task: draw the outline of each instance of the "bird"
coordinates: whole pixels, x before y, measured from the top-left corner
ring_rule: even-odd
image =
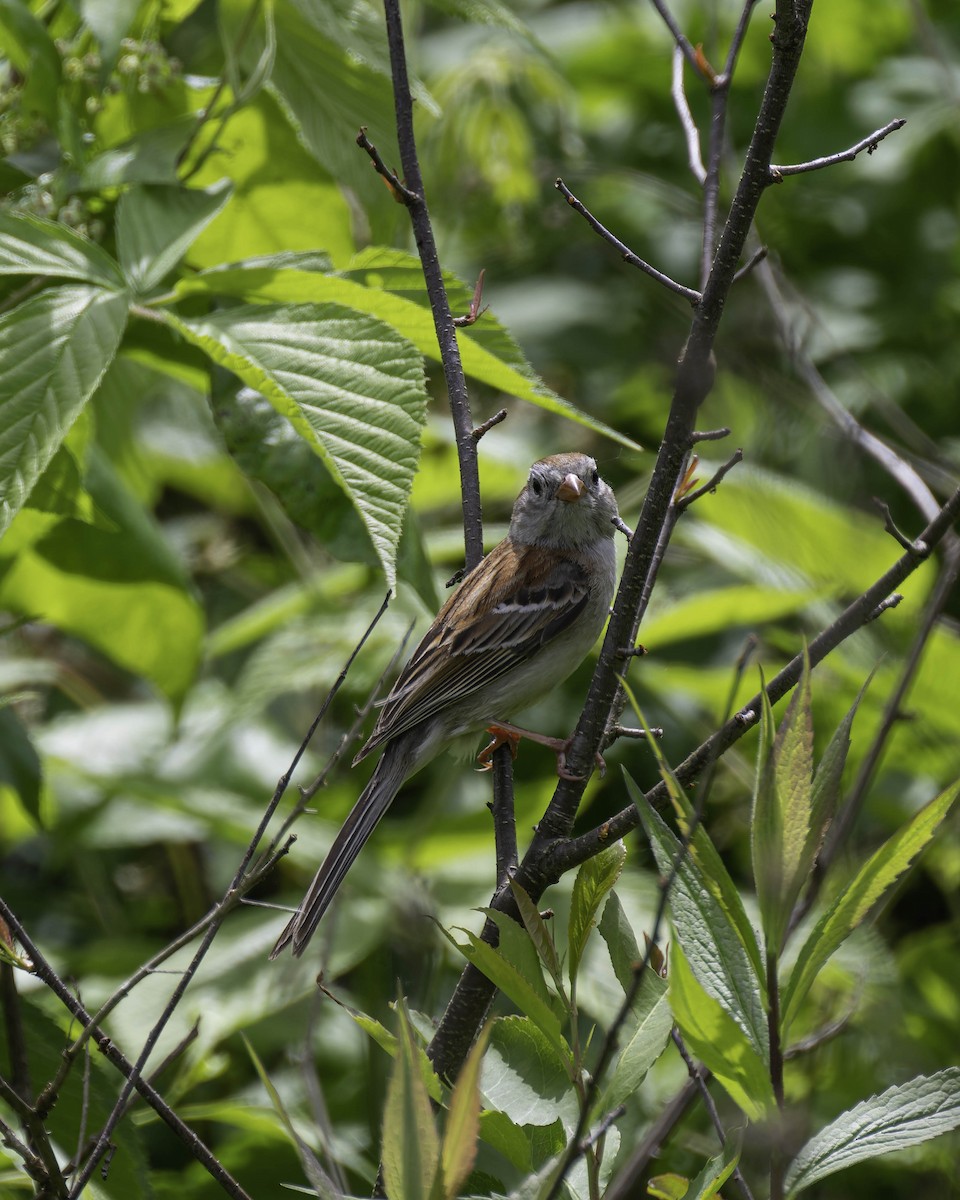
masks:
[[[513,508],[507,535],[467,576],[445,604],[410,657],[385,701],[370,737],[354,759],[354,765],[382,747],[379,763],[334,841],[299,906],[277,940],[271,959],[290,946],[295,957],[301,956],[348,871],[405,781],[443,750],[487,730],[551,692],[575,670],[597,640],[608,615],[616,580],[615,530],[620,522],[615,494],[600,475],[595,460],[585,453],[565,452],[535,461]]]

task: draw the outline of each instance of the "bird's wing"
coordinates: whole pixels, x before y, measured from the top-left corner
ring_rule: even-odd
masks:
[[[376,727],[360,756],[513,670],[571,625],[588,601],[587,573],[575,559],[544,554],[538,547],[517,546],[506,540],[493,550],[476,573],[470,575],[445,605],[409,660],[382,709]]]

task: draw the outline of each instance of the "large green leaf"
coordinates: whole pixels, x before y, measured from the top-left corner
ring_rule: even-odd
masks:
[[[661,875],[673,879],[670,901],[677,932],[692,970],[705,991],[715,999],[746,1036],[759,1061],[766,1063],[769,1055],[767,1020],[759,978],[736,923],[718,900],[698,864],[656,812],[651,808],[629,775],[625,773],[628,790],[637,807]]]
[[[898,879],[930,842],[960,793],[960,783],[955,783],[927,804],[871,856],[848,886],[843,889],[809,935],[800,952],[782,997],[783,1029],[785,1033],[821,968],[850,934],[888,893]]]
[[[497,1020],[492,1029],[489,1047],[483,1061],[481,1086],[486,1106],[502,1111],[518,1126],[531,1125],[549,1127],[559,1118],[568,1131],[576,1121],[578,1106],[576,1092],[570,1080],[570,1066],[539,1027],[526,1017],[509,1016]]]
[[[626,857],[626,850],[622,842],[618,841],[586,861],[580,868],[574,882],[568,931],[568,971],[571,984],[575,983],[582,957],[599,908],[621,874]]]
[[[85,483],[103,521],[99,526],[66,518],[50,527],[48,515],[25,509],[0,546],[0,606],[36,618],[85,640],[120,666],[147,679],[175,702],[181,700],[196,674],[203,632],[203,617],[182,570],[159,529],[117,479],[104,456],[93,453]],[[39,537],[29,537],[27,527],[43,521]]]
[[[788,1194],[792,1196],[828,1175],[865,1160],[914,1146],[960,1127],[960,1067],[951,1067],[929,1076],[919,1076],[860,1103],[834,1120],[806,1144],[791,1164],[785,1180]]]
[[[174,292],[178,298],[200,293],[233,296],[256,303],[338,303],[382,319],[412,342],[426,358],[441,361],[435,328],[418,259],[406,253],[374,246],[357,255],[343,272],[329,273],[297,266],[296,258],[281,262],[254,262],[209,271],[179,281]],[[640,449],[634,441],[558,396],[538,378],[505,328],[489,312],[473,326],[459,330],[458,341],[463,368],[468,377],[591,429],[633,450]],[[466,312],[472,294],[465,285],[447,273],[445,283],[453,312]]]
[[[150,292],[181,259],[195,239],[228,202],[230,195],[229,181],[224,180],[204,190],[147,184],[128,189],[117,206],[117,249],[124,273],[132,289],[139,293]]]
[[[117,264],[101,247],[76,233],[63,224],[31,215],[0,210],[0,275],[21,275],[60,277],[104,284],[108,287],[122,287],[123,275]]]
[[[115,354],[127,320],[128,298],[124,292],[79,285],[47,290],[0,316],[0,536],[8,528],[99,382]]]
[[[212,359],[266,397],[312,447],[361,515],[390,586],[395,586],[395,556],[419,451],[419,438],[427,411],[421,356],[412,345],[385,324],[335,305],[242,307],[215,313],[203,319],[180,319],[167,312],[165,318]]]

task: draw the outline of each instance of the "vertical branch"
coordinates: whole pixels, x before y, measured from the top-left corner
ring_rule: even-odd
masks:
[[[786,1159],[782,1142],[784,1107],[783,1064],[783,1050],[781,1042],[778,957],[775,951],[768,948],[766,959],[766,981],[768,997],[768,1030],[771,1083],[777,1107],[776,1126],[772,1140],[770,1162],[770,1200],[784,1200],[784,1174]]]
[[[469,573],[483,557],[482,521],[476,441],[473,437],[473,427],[465,378],[458,346],[455,327],[443,281],[437,248],[426,202],[414,131],[413,104],[406,63],[404,39],[399,0],[384,0],[384,6],[393,83],[399,150],[405,185],[413,195],[406,199],[433,315],[452,416],[460,468],[466,568]]]

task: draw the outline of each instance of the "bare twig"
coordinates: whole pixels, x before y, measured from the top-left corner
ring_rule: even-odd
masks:
[[[388,168],[374,144],[370,142],[366,135],[366,127],[361,127],[356,138],[357,145],[367,153],[371,160],[376,171],[384,180],[394,198],[408,207],[421,199],[417,193],[406,187],[395,171]]]
[[[616,529],[626,537],[628,541],[633,537],[633,530],[623,521],[621,517],[618,516],[612,519],[612,523]]]
[[[672,62],[671,95],[683,129],[687,146],[688,160],[691,173],[700,185],[704,184],[706,177],[706,170],[703,164],[700,143],[700,136],[685,93],[683,76],[684,56],[683,50],[678,43],[674,49]]]
[[[581,215],[600,237],[617,250],[624,261],[644,272],[670,290],[696,305],[701,299],[700,293],[675,281],[649,264],[638,256],[601,224],[564,183],[559,177],[554,184],[571,207]]]
[[[91,1035],[101,1053],[127,1078],[134,1080],[134,1087],[214,1179],[225,1193],[235,1200],[250,1200],[248,1194],[203,1142],[183,1121],[134,1067],[101,1028],[91,1028]],[[93,1019],[67,985],[52,968],[9,906],[0,897],[0,914],[33,961],[35,976],[50,989],[64,1007],[85,1028],[91,1026]]]
[[[497,425],[503,422],[508,417],[508,410],[502,409],[473,430],[471,435],[476,442],[480,441],[484,435]]]
[[[898,527],[894,521],[888,504],[879,497],[874,497],[873,502],[884,518],[884,528],[902,548],[908,551],[914,551],[918,548],[914,544]]]
[[[780,182],[784,177],[814,171],[845,162],[852,161],[863,151],[872,154],[884,138],[906,125],[906,118],[896,118],[846,150],[799,164],[787,165],[769,165],[770,177],[775,182]]]
[[[690,436],[691,445],[704,441],[713,441],[722,440],[729,436],[731,432],[730,427],[722,427],[714,430],[702,431],[693,431]]]
[[[738,270],[734,276],[733,282],[737,283],[750,274],[768,255],[768,247],[762,246],[755,251],[744,265]]]
[[[493,816],[495,840],[496,887],[497,893],[509,890],[509,882],[515,873],[519,859],[516,832],[513,779],[513,759],[510,744],[502,743],[493,754],[493,798],[490,808]]]
[[[454,318],[454,325],[458,328],[472,326],[487,309],[488,305],[481,307],[485,273],[485,269],[481,269],[479,273],[473,296],[467,314],[459,317]]]
[[[446,292],[427,204],[414,131],[413,102],[407,70],[400,0],[384,0],[384,6],[393,85],[398,142],[406,187],[417,197],[408,206],[434,321],[454,427],[460,470],[466,570],[471,571],[483,558],[482,518],[476,443],[472,436],[473,427],[468,393],[457,340],[457,335]]]
[[[693,491],[688,492],[679,498],[676,503],[681,512],[703,496],[716,490],[723,478],[737,465],[744,459],[742,449],[737,449],[733,455],[723,464],[705,484]]]
[[[871,622],[877,619],[886,612],[899,606],[903,599],[902,594],[895,592],[883,600],[866,618],[866,622]]]
[[[708,79],[695,49],[682,32],[664,0],[651,0],[653,5],[667,26],[676,44],[691,67],[701,78]]]

